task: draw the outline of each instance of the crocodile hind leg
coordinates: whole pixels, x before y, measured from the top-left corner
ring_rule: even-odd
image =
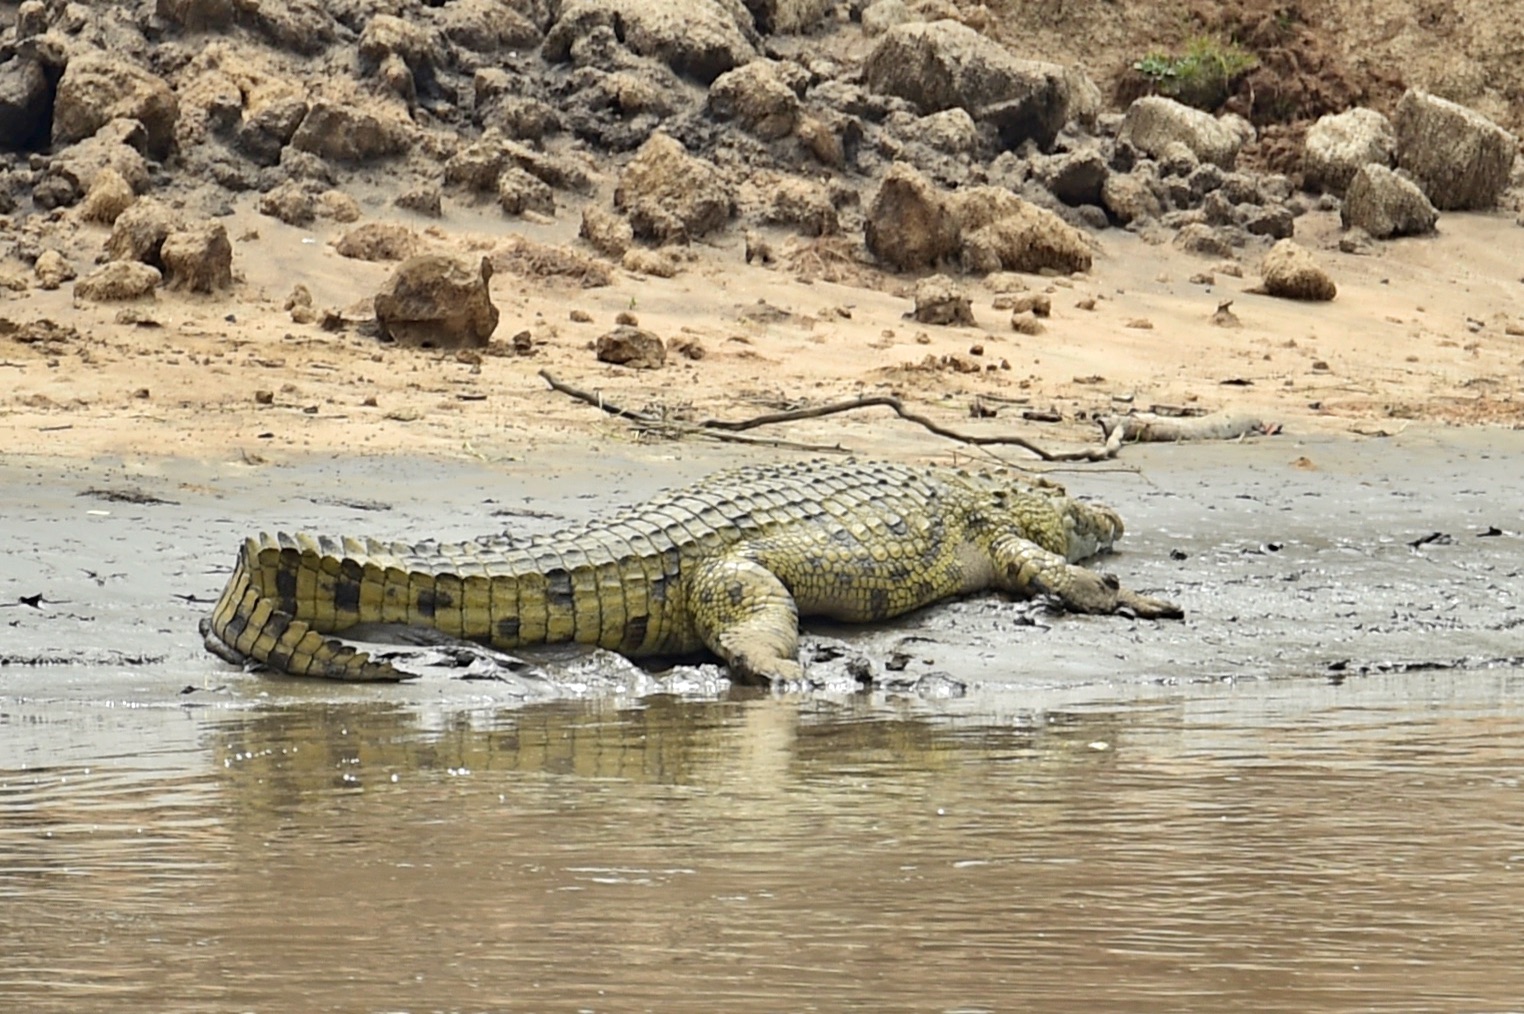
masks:
[[[1005,534],[991,544],[996,587],[1028,597],[1040,594],[1054,595],[1068,610],[1085,613],[1113,613],[1126,609],[1139,617],[1148,619],[1181,618],[1184,611],[1172,602],[1149,597],[1121,587],[1115,578],[1071,563],[1065,558],[1019,536]]]
[[[728,664],[733,682],[763,684],[798,682],[804,680],[804,668],[797,662],[798,616],[795,600],[777,576],[758,563],[740,557],[723,557],[698,565],[690,575],[687,601],[695,631],[706,646]]]

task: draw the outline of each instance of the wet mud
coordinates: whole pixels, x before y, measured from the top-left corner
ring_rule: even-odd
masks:
[[[593,673],[550,689],[431,675],[407,685],[357,686],[248,674],[206,655],[195,632],[247,531],[287,526],[401,538],[555,526],[709,471],[720,459],[706,448],[636,447],[618,463],[566,454],[552,467],[361,459],[257,467],[138,460],[72,467],[14,458],[1,467],[0,663],[0,996],[24,1011],[122,1010],[1087,1010],[1278,1011],[1512,1009],[1524,991],[1515,915],[1524,901],[1524,844],[1515,815],[1524,760],[1520,434],[1469,432],[1359,442],[1273,438],[1238,445],[1128,448],[1120,462],[1061,478],[1118,506],[1130,525],[1125,550],[1102,563],[1129,584],[1182,602],[1184,622],[1051,615],[981,596],[874,628],[815,627],[903,682],[887,692],[732,696],[718,678],[610,682]]]
[[[1518,664],[1524,484],[1515,467],[1519,433],[1456,432],[1360,442],[1276,437],[1249,443],[1134,447],[1111,466],[1055,473],[1075,491],[1119,506],[1130,529],[1120,552],[1098,562],[1129,586],[1178,601],[1188,612],[1183,623],[1056,615],[987,596],[946,604],[876,628],[810,624],[811,633],[843,640],[865,658],[874,676],[906,687],[935,672],[979,690],[1083,694],[1083,688],[1243,678],[1330,677],[1387,669]],[[196,631],[246,533],[285,528],[397,538],[465,538],[491,531],[541,532],[596,515],[604,503],[635,501],[733,460],[707,447],[632,447],[622,461],[563,454],[549,468],[543,460],[498,465],[378,458],[259,467],[168,461],[72,466],[17,460],[5,464],[0,523],[11,550],[0,563],[0,656],[9,693],[157,701],[177,695],[300,694],[289,680],[248,676],[204,653]],[[612,659],[581,660],[559,684],[511,678],[495,687],[443,664],[414,686],[330,690],[342,698],[529,700],[590,693],[715,692],[724,684],[712,666],[663,682]]]

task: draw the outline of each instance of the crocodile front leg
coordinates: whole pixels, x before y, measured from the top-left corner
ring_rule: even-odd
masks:
[[[996,587],[1027,597],[1045,593],[1057,597],[1068,610],[1085,613],[1113,613],[1126,608],[1142,619],[1183,618],[1183,610],[1172,602],[1149,597],[1121,587],[1114,576],[1103,574],[1071,563],[1064,557],[1045,549],[1033,542],[1015,535],[1002,535],[991,544]]]
[[[804,668],[797,662],[798,616],[796,602],[779,578],[760,564],[742,557],[722,557],[698,564],[685,578],[689,581],[687,602],[694,629],[706,646],[728,664],[733,682],[765,685],[778,682],[797,682],[804,679]]]

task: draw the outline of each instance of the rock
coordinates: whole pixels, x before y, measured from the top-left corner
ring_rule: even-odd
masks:
[[[262,196],[257,203],[257,210],[262,214],[273,217],[296,228],[310,224],[316,219],[316,203],[312,194],[298,182],[289,181],[278,186]]]
[[[1366,164],[1374,163],[1384,167],[1392,166],[1396,145],[1396,134],[1390,121],[1381,113],[1365,108],[1352,108],[1341,113],[1322,116],[1308,131],[1304,144],[1302,166],[1305,188],[1343,195],[1356,171]]]
[[[776,140],[794,132],[800,109],[799,98],[784,80],[775,61],[760,59],[720,75],[710,87],[707,99],[707,111],[719,120],[734,120],[749,133],[764,141]]]
[[[437,73],[448,61],[442,38],[422,25],[392,15],[378,13],[370,18],[360,36],[358,48],[362,73],[374,76],[381,73],[388,60],[394,58],[400,65],[399,91],[406,96],[438,95]]]
[[[261,167],[280,163],[282,149],[288,144],[309,112],[309,103],[302,96],[281,94],[262,101],[246,110],[240,123],[234,133],[234,146]]]
[[[770,242],[754,230],[746,230],[744,237],[744,260],[745,264],[759,263],[763,266],[770,266],[776,261],[776,254]]]
[[[488,141],[482,141],[465,147],[450,157],[444,165],[443,176],[446,185],[459,186],[476,193],[488,193],[496,188],[497,180],[508,160],[501,144]]]
[[[1155,158],[1161,158],[1172,142],[1182,143],[1201,160],[1214,163],[1226,169],[1232,168],[1241,147],[1255,136],[1253,127],[1241,117],[1230,113],[1220,118],[1162,96],[1146,96],[1133,102],[1124,116],[1118,135],[1118,143],[1125,142]]]
[[[634,242],[633,229],[627,219],[600,206],[589,204],[583,211],[579,236],[590,244],[598,252],[610,257],[621,258]]]
[[[33,266],[34,274],[42,288],[48,290],[56,290],[66,281],[76,278],[76,273],[73,267],[56,249],[45,249],[37,258]]]
[[[151,295],[162,279],[161,271],[151,266],[137,261],[113,261],[99,268],[77,281],[73,291],[76,298],[102,302],[132,300]]]
[[[641,369],[658,369],[665,364],[666,350],[662,339],[653,333],[633,326],[619,326],[599,337],[595,345],[596,356],[599,361]]]
[[[1283,239],[1292,236],[1294,231],[1294,216],[1290,208],[1283,205],[1272,205],[1253,208],[1242,217],[1243,228],[1252,235],[1266,236],[1275,239]]]
[[[113,261],[135,261],[159,267],[163,265],[159,254],[165,239],[180,226],[177,214],[157,198],[145,197],[136,201],[115,219],[112,231],[105,245],[106,256]]]
[[[597,37],[600,29],[631,53],[659,61],[677,73],[707,85],[722,74],[755,59],[757,37],[750,24],[752,18],[740,2],[717,0],[687,0],[679,5],[667,0],[567,0],[547,33],[541,51],[545,58],[555,62],[576,61],[578,47]]]
[[[896,270],[913,271],[935,267],[958,251],[960,238],[957,221],[943,196],[929,180],[908,164],[896,163],[890,169],[870,204],[865,217],[865,237],[867,248],[879,261]]]
[[[321,100],[312,104],[291,138],[290,145],[300,151],[309,152],[327,160],[344,163],[362,163],[404,153],[411,147],[412,127],[391,113],[377,113],[356,105],[345,105]]]
[[[807,32],[818,27],[834,4],[834,0],[748,0],[746,6],[755,19],[757,29],[764,34],[797,34]]]
[[[1359,227],[1351,227],[1339,238],[1338,249],[1343,253],[1355,255],[1369,255],[1376,251],[1377,245],[1371,236]]]
[[[156,13],[162,19],[190,31],[221,31],[233,25],[236,15],[234,0],[157,0]]]
[[[1148,179],[1139,173],[1111,173],[1102,183],[1101,204],[1119,223],[1125,225],[1158,217],[1163,212],[1163,208]]]
[[[864,64],[864,81],[872,91],[907,99],[924,115],[960,106],[978,122],[994,126],[1004,146],[1013,148],[1028,139],[1045,148],[1050,146],[1063,126],[1073,118],[1092,122],[1100,103],[1100,91],[1083,73],[1052,63],[1018,59],[999,44],[955,20],[908,22],[889,28],[876,43]]]
[[[1269,295],[1284,298],[1312,301],[1327,301],[1335,298],[1337,290],[1333,281],[1315,261],[1310,252],[1288,238],[1277,242],[1265,256],[1261,268],[1264,292]]]
[[[808,236],[834,235],[840,233],[840,219],[829,189],[818,181],[797,177],[781,177],[770,174],[757,174],[742,189],[744,207],[750,204],[761,223],[794,227],[801,233]]]
[[[1199,201],[1207,195],[1223,187],[1226,176],[1223,169],[1214,163],[1207,162],[1201,164],[1187,176],[1186,182],[1193,201]]]
[[[975,326],[970,299],[948,276],[938,274],[923,279],[915,286],[913,319],[921,323],[960,326]]]
[[[1159,169],[1162,175],[1187,177],[1201,165],[1201,160],[1193,150],[1181,140],[1167,142],[1158,156]]]
[[[125,178],[114,169],[107,167],[97,173],[79,209],[80,218],[84,221],[112,224],[135,202],[136,196]]]
[[[1004,297],[1000,302],[1000,308],[1008,309],[1015,315],[1029,313],[1036,317],[1047,318],[1051,316],[1051,298],[1047,293],[1035,292],[1023,292],[1012,296]]]
[[[1433,231],[1439,214],[1417,184],[1383,165],[1368,163],[1355,173],[1349,183],[1340,213],[1344,228],[1359,228],[1376,240],[1398,236],[1417,235]]]
[[[50,91],[46,74],[38,60],[16,57],[0,65],[0,148],[9,151],[32,150],[45,146],[48,139],[49,112],[48,107]]]
[[[621,267],[630,272],[664,278],[674,278],[679,272],[680,266],[676,258],[666,251],[637,247],[632,247],[625,252],[621,259]]]
[[[1002,270],[1036,273],[1046,270],[1067,274],[1091,269],[1093,253],[1083,234],[1050,211],[1023,200],[1007,190],[995,187],[974,187],[957,191],[952,198],[953,214],[961,232],[961,255],[964,268],[970,272],[985,273]]]
[[[360,205],[352,196],[332,188],[316,196],[314,203],[316,213],[320,216],[342,224],[357,222],[362,216]]]
[[[862,11],[861,24],[864,35],[871,38],[882,35],[896,26],[916,20],[915,16],[902,0],[874,0]]]
[[[320,54],[335,42],[341,27],[329,9],[332,5],[314,0],[286,0],[282,2],[251,2],[247,0],[235,0],[240,19],[278,48],[309,56]]]
[[[53,156],[48,163],[44,181],[65,180],[78,195],[85,195],[94,185],[97,175],[108,169],[113,170],[124,179],[134,193],[144,193],[149,187],[149,171],[141,149],[146,142],[146,136],[140,124],[132,120],[114,120],[101,128],[95,135],[67,147]]]
[[[457,0],[434,10],[435,20],[443,33],[451,42],[480,54],[489,55],[504,51],[515,52],[531,51],[538,48],[543,38],[541,30],[530,15],[535,14],[536,4],[523,4],[517,11],[512,4],[505,5],[499,0]]]
[[[194,227],[173,231],[164,239],[159,253],[166,285],[169,289],[203,293],[212,293],[232,288],[232,248],[223,223],[208,221]]]
[[[1202,222],[1184,224],[1176,234],[1173,241],[1178,248],[1192,254],[1215,258],[1232,258],[1235,254],[1235,245],[1228,230],[1214,227]]]
[[[155,159],[163,160],[173,147],[175,126],[179,115],[178,99],[165,81],[121,56],[92,49],[70,59],[58,84],[53,109],[52,140],[57,147],[88,138],[115,118],[138,120],[146,132],[146,154]]]
[[[1092,148],[1056,156],[1042,166],[1041,176],[1044,186],[1060,201],[1069,206],[1100,205],[1103,199],[1103,187],[1110,173],[1105,158],[1098,149]]]
[[[628,217],[635,235],[661,244],[690,242],[724,226],[733,214],[735,201],[731,187],[721,172],[711,163],[688,154],[681,143],[662,133],[654,133],[621,172],[614,196],[614,206]]]
[[[400,344],[428,348],[477,348],[487,346],[500,317],[491,300],[488,282],[492,274],[491,262],[485,257],[478,262],[435,254],[414,255],[399,266],[373,300],[381,336]]]
[[[393,202],[396,207],[436,219],[442,217],[442,197],[439,187],[431,184],[426,184],[409,189],[398,195]]]
[[[966,155],[976,152],[982,143],[977,124],[966,110],[957,107],[914,119],[906,133],[909,137],[938,151],[954,155]]]
[[[1508,183],[1518,144],[1517,139],[1487,118],[1467,108],[1416,89],[1409,89],[1399,102],[1394,115],[1397,165],[1411,175],[1438,210],[1474,210],[1494,207]]]
[[[423,243],[417,233],[405,226],[393,223],[374,222],[364,224],[346,232],[333,242],[334,251],[343,257],[371,262],[390,261],[403,261],[419,253]]]
[[[497,195],[499,204],[504,212],[511,215],[520,215],[531,211],[553,216],[555,212],[555,201],[552,189],[546,183],[516,166],[508,166],[499,175],[497,181]]]

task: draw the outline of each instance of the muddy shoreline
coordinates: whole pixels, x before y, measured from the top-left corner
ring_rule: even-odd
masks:
[[[1511,464],[1524,450],[1524,433],[1498,430],[1419,429],[1385,439],[1279,436],[1238,443],[1129,447],[1117,462],[1056,472],[1071,489],[1118,505],[1130,529],[1121,551],[1102,564],[1130,585],[1180,600],[1189,615],[1183,623],[1152,624],[1117,618],[1054,616],[1026,625],[1020,610],[991,596],[938,606],[892,624],[862,628],[811,624],[809,630],[843,638],[873,659],[901,652],[911,657],[903,676],[944,671],[982,695],[1018,693],[1061,700],[1114,696],[1120,688],[1252,678],[1339,678],[1369,670],[1487,665],[1517,657],[1523,481]],[[571,447],[510,462],[375,457],[311,458],[262,466],[159,457],[78,462],[13,457],[0,466],[0,528],[13,550],[0,563],[5,697],[141,703],[224,703],[281,697],[513,704],[523,690],[433,677],[405,686],[349,687],[244,674],[204,653],[195,626],[220,588],[240,539],[253,531],[285,528],[397,538],[464,538],[495,530],[542,531],[597,515],[600,504],[630,502],[738,459],[735,449],[668,442],[593,450]]]

